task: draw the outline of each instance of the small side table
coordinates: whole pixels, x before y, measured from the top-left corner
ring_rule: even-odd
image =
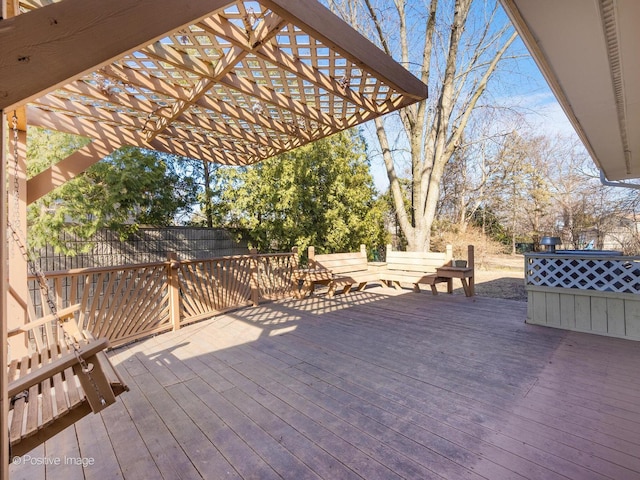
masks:
[[[460,279],[466,296],[471,297],[475,295],[474,278],[474,267],[448,267],[440,267],[436,269],[438,277],[446,278],[450,280],[447,283],[447,289],[448,293],[452,293],[452,283],[451,279],[456,278]]]

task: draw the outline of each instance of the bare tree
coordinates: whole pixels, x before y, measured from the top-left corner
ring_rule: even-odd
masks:
[[[564,244],[574,249],[583,248],[586,242],[585,232],[590,229],[594,229],[597,222],[597,218],[605,212],[598,212],[598,204],[605,209],[606,196],[602,196],[605,192],[602,187],[593,176],[589,175],[588,170],[592,164],[577,138],[569,138],[558,136],[550,142],[545,161],[551,167],[549,171],[550,194],[558,212],[559,221],[557,227],[557,232],[562,239]]]
[[[463,133],[491,79],[517,35],[510,26],[498,19],[499,6],[495,2],[483,3],[470,0],[433,0],[429,2],[401,0],[330,0],[328,5],[366,35],[375,39],[383,50],[416,73],[419,78],[429,86],[430,98],[402,110],[399,114],[399,122],[393,118],[375,119],[375,128],[386,170],[399,225],[408,242],[408,250],[429,250],[431,228],[435,217],[443,175],[447,164],[461,144]],[[392,140],[397,129],[403,133],[403,142],[410,152],[410,164],[411,200],[409,209],[405,207],[401,178]]]
[[[498,108],[483,112],[482,117],[468,125],[458,147],[450,159],[443,174],[441,186],[440,199],[437,210],[437,219],[455,225],[457,232],[465,233],[469,223],[475,217],[477,212],[493,198],[499,196],[504,185],[495,180],[501,178],[510,167],[504,163],[512,159],[504,153],[509,147],[515,128],[527,128],[520,112]]]

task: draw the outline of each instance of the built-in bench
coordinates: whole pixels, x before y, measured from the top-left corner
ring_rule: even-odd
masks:
[[[328,285],[328,296],[333,296],[338,288],[342,287],[343,294],[354,288],[361,290],[369,283],[373,282],[402,289],[402,284],[411,284],[416,292],[420,290],[419,284],[429,285],[433,294],[437,295],[437,283],[447,283],[447,292],[452,293],[452,278],[460,278],[467,296],[473,296],[473,278],[474,274],[473,257],[473,246],[469,246],[468,265],[463,266],[452,265],[452,247],[448,245],[445,252],[402,252],[394,251],[388,245],[386,262],[373,265],[367,261],[366,247],[362,245],[359,252],[324,254],[316,255],[314,246],[309,247],[309,268],[298,271],[297,279],[304,282],[299,296],[304,296],[313,292],[317,284]]]
[[[450,291],[451,278],[442,277],[437,274],[437,268],[442,267],[450,267],[452,258],[452,245],[447,245],[445,252],[409,252],[393,251],[391,245],[387,245],[386,258],[386,268],[380,271],[380,279],[390,286],[392,285],[400,288],[403,283],[413,285],[414,291],[420,291],[419,284],[425,284],[430,286],[433,294],[437,295],[436,283],[447,283]]]
[[[312,292],[315,284],[324,284],[328,286],[328,296],[332,297],[338,287],[342,287],[343,294],[348,292],[357,284],[356,290],[361,290],[370,282],[380,282],[380,277],[376,270],[370,269],[367,260],[366,247],[362,244],[360,251],[356,252],[325,254],[315,254],[315,248],[311,245],[308,250],[309,266],[308,274],[310,293]]]

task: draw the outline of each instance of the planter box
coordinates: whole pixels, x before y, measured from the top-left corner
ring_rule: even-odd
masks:
[[[640,340],[640,259],[636,257],[584,255],[573,253],[571,255],[555,254],[525,254],[526,287],[528,294],[528,306],[527,323],[634,340]]]
[[[569,330],[591,333],[635,340],[640,340],[640,299],[638,295],[603,292],[563,288],[543,287],[531,287],[527,286],[528,302],[527,323],[541,325]]]

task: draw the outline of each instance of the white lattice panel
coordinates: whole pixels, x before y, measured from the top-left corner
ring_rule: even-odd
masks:
[[[526,284],[533,286],[555,287],[623,293],[640,293],[640,259],[633,257],[603,257],[597,258],[543,254],[526,256]]]

